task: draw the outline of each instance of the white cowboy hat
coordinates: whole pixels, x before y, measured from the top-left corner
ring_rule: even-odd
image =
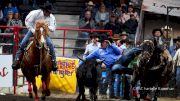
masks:
[[[92,6],[94,6],[94,3],[91,1],[90,0],[87,4],[87,5]]]

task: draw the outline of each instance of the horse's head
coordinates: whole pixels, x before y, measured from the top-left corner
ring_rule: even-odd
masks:
[[[142,50],[141,54],[139,58],[140,58],[140,62],[143,64],[147,64],[145,63],[149,62],[150,59],[153,54],[153,53],[155,49],[155,47],[153,41],[149,40],[144,40],[142,44],[141,43],[140,47]]]
[[[39,48],[41,48],[46,42],[46,38],[48,35],[49,30],[48,29],[48,25],[45,20],[37,20],[35,26],[36,26],[35,29],[34,37],[36,46]]]

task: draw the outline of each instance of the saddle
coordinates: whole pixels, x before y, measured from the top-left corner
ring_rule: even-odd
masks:
[[[28,55],[28,51],[32,45],[33,43],[34,37],[30,37],[28,43],[27,47],[25,49],[23,54],[22,52],[23,56],[22,54],[22,59],[25,58],[28,63],[31,64],[31,60],[32,61],[29,57]],[[36,75],[40,74],[40,66],[41,65],[38,64],[34,65],[35,70],[36,74]],[[46,56],[52,56],[50,54],[49,47],[46,45],[44,45],[45,49],[48,51],[48,55]],[[45,62],[46,61],[46,57],[45,60],[44,58],[42,62]],[[22,65],[22,62],[21,63]]]

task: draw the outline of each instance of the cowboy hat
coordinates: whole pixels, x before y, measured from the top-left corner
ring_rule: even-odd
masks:
[[[43,5],[45,6],[40,6],[40,8],[49,12],[50,13],[52,13],[52,5],[48,4]]]
[[[91,35],[90,33],[90,38],[99,38],[99,35],[96,33],[92,33]]]
[[[158,31],[162,34],[160,35],[163,35],[163,33],[161,29],[153,29],[152,33],[153,37],[157,30]]]
[[[112,38],[112,39],[117,40],[121,39],[120,38],[120,35],[118,34],[114,34]]]
[[[101,43],[105,41],[110,41],[108,42],[113,43],[113,39],[107,36],[101,36],[99,42]]]
[[[86,4],[89,6],[94,6],[94,3],[91,1],[90,1]]]
[[[128,34],[124,31],[119,35],[121,36],[125,35],[128,36]]]

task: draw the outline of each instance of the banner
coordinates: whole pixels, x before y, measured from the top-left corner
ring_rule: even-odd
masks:
[[[142,10],[156,13],[161,14],[167,14],[167,8],[168,6],[175,7],[180,7],[180,1],[178,0],[143,0],[143,3]],[[169,13],[169,15],[176,16],[180,16],[180,8],[176,8],[172,9]]]
[[[57,61],[58,69],[57,74],[55,74],[51,73],[51,78],[49,88],[52,90],[59,90],[70,93],[75,93],[76,91],[76,81],[77,83],[76,76],[76,68],[78,65],[79,61],[78,59],[66,58],[61,57],[57,57]],[[41,80],[41,76],[40,75],[37,79],[36,77],[36,83],[38,88],[40,88],[42,84]]]
[[[12,55],[0,55],[0,87],[12,87],[13,85],[13,71],[11,67],[12,63],[13,60]]]

